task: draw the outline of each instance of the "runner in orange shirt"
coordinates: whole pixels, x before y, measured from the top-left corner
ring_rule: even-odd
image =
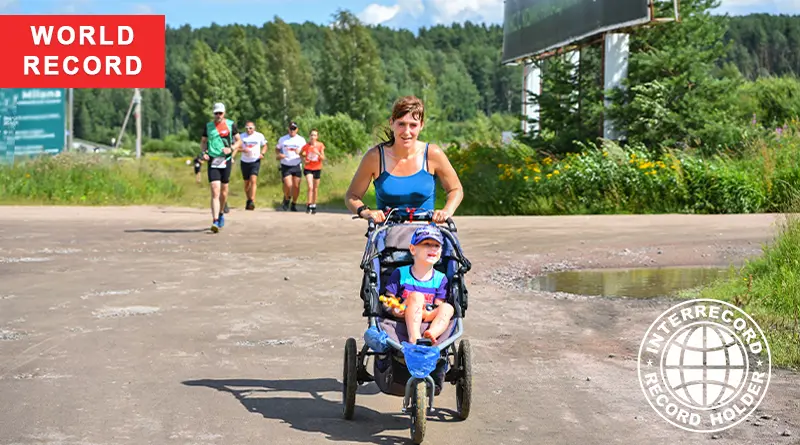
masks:
[[[309,135],[309,142],[301,149],[300,156],[304,157],[304,174],[307,180],[308,188],[308,201],[305,213],[316,214],[316,203],[322,167],[322,163],[325,159],[324,152],[325,147],[323,143],[318,141],[318,130],[312,129]]]

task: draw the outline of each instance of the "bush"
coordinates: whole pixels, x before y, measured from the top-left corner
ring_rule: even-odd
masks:
[[[199,141],[201,137],[197,137],[196,140],[189,140],[185,139],[185,135],[168,135],[164,140],[152,139],[146,142],[142,148],[143,153],[147,153],[151,154],[158,153],[170,154],[174,157],[188,157],[192,158],[199,154],[201,150]]]
[[[341,160],[347,156],[363,152],[370,147],[370,137],[362,123],[351,118],[342,112],[335,115],[308,115],[295,119],[300,128],[299,133],[307,139],[312,129],[317,129],[319,133],[319,140],[326,145],[325,155],[327,160],[332,161]]]
[[[781,77],[761,77],[754,81],[745,83],[741,86],[738,96],[741,113],[740,118],[744,120],[751,119],[765,128],[772,129],[782,126],[784,123],[800,117],[800,82],[795,76],[783,76]]]
[[[666,150],[658,154],[638,145],[623,147],[606,140],[600,147],[578,144],[582,151],[559,158],[537,154],[534,149],[517,142],[508,146],[473,144],[464,149],[450,148],[448,154],[465,188],[465,198],[459,212],[475,214],[570,214],[603,213],[746,213],[783,210],[797,198],[800,187],[800,137],[796,136],[794,123],[778,134],[752,139],[742,151],[727,155],[704,156],[689,150]]]

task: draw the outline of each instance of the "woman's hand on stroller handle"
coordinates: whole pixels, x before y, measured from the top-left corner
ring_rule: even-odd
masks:
[[[447,222],[449,223],[452,222],[451,215],[447,210],[441,209],[442,210],[437,210],[433,213],[432,218],[432,222],[439,224]]]

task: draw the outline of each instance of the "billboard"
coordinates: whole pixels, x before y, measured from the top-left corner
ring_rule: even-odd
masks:
[[[505,0],[504,23],[503,64],[565,46],[593,35],[619,28],[648,22],[650,19],[649,0]]]
[[[64,150],[66,143],[66,89],[22,88],[12,88],[10,89],[0,89],[0,117],[2,121],[2,127],[0,135],[0,163],[13,163],[16,157],[44,154],[55,154]]]

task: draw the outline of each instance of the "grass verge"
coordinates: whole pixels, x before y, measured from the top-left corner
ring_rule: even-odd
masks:
[[[771,350],[773,365],[800,370],[800,217],[789,214],[783,222],[781,229],[772,243],[764,246],[762,256],[748,261],[738,270],[734,270],[730,276],[698,291],[682,294],[688,298],[709,298],[728,302],[739,307],[750,315],[759,325],[766,336]]]
[[[193,167],[186,164],[187,158],[177,158],[156,154],[148,155],[139,160],[131,159],[114,159],[107,156],[91,154],[63,153],[57,156],[46,156],[18,163],[13,167],[0,165],[0,205],[169,205],[208,208],[210,196],[205,164],[200,175],[200,183],[196,182]],[[322,174],[318,199],[319,211],[344,211],[344,195],[360,159],[346,158],[338,162],[326,165]],[[262,161],[257,190],[257,203],[262,207],[278,206],[283,196],[281,181],[277,161],[266,159]],[[232,171],[229,189],[229,205],[236,208],[244,208],[246,199],[240,167],[237,161]],[[305,205],[308,190],[305,178],[302,178],[298,203]],[[374,193],[371,188],[366,199],[374,201]]]

